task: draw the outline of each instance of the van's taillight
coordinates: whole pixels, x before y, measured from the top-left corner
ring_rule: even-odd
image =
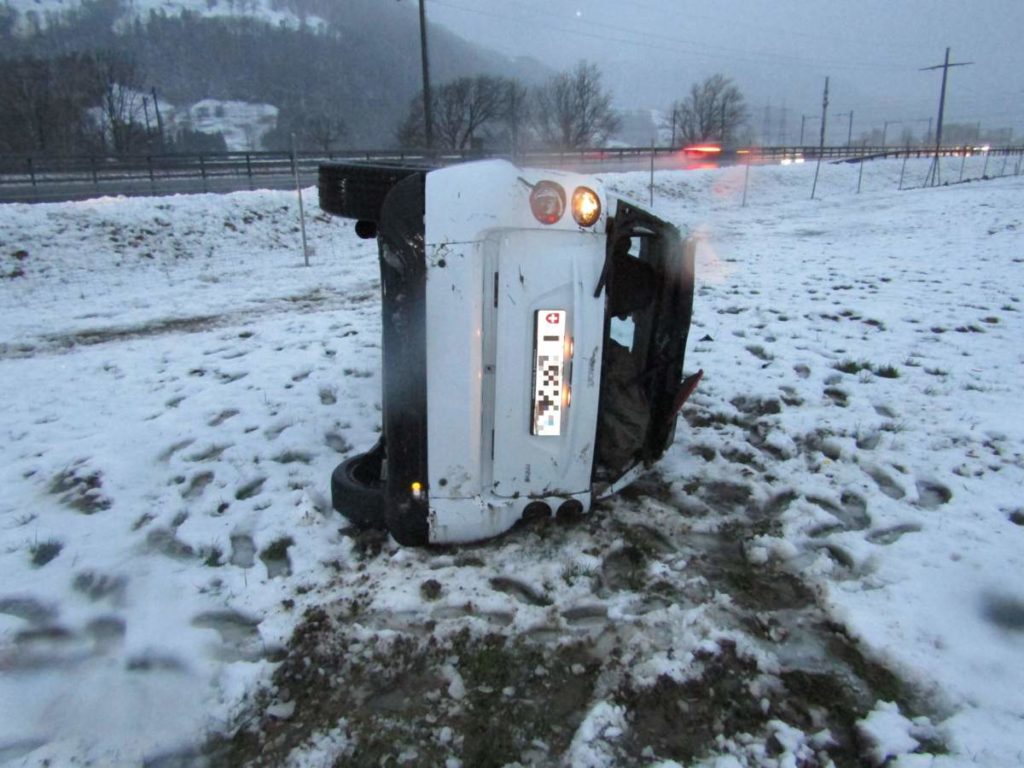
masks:
[[[562,218],[566,205],[566,195],[564,189],[557,183],[550,181],[540,181],[534,185],[530,197],[530,204],[533,214],[537,220],[544,224],[555,224]]]
[[[572,197],[572,213],[575,220],[581,227],[588,227],[597,222],[601,212],[601,206],[600,199],[596,192],[586,187],[577,187]]]

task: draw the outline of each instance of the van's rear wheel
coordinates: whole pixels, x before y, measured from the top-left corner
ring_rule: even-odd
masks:
[[[338,465],[333,472],[331,482],[333,507],[355,525],[361,528],[387,528],[384,513],[384,491],[381,476],[381,467],[383,455],[383,446],[379,444],[369,452],[352,457]]]

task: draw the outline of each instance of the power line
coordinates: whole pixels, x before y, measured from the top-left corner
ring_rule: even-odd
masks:
[[[698,41],[666,35],[646,30],[629,29],[617,24],[613,25],[594,21],[584,18],[574,18],[572,23],[612,30],[621,34],[638,36],[643,39],[615,37],[570,27],[552,25],[548,20],[544,25],[545,30],[639,47],[645,50],[663,50],[677,53],[681,50],[705,56],[758,64],[767,62],[786,64],[825,66],[842,69],[882,69],[887,70],[902,69],[907,65],[901,62],[881,63],[876,60],[860,62],[842,61],[810,61],[803,57],[766,51],[752,51],[748,48],[741,49],[709,44]],[[517,23],[529,27],[532,32],[537,32],[537,17],[529,18],[466,6],[446,0],[431,0],[432,5],[440,6]],[[671,43],[673,47],[652,43],[651,38]],[[544,11],[550,17],[550,10]]]

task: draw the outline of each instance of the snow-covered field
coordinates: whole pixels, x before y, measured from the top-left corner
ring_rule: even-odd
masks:
[[[1024,744],[1024,425],[1018,392],[1024,363],[1024,177],[898,193],[899,163],[867,165],[859,196],[856,167],[824,166],[816,201],[808,200],[813,167],[753,168],[746,207],[740,207],[744,169],[658,174],[656,210],[699,234],[698,291],[686,368],[707,373],[679,424],[677,443],[651,476],[580,523],[524,528],[486,545],[413,551],[352,530],[329,508],[328,475],[340,458],[372,445],[379,422],[379,305],[375,246],[306,205],[313,266],[302,267],[295,194],[266,192],[0,207],[0,574],[0,765],[352,764],[479,765],[523,764],[768,766],[890,764],[903,766],[1022,765]],[[610,185],[644,201],[645,174],[608,174]]]

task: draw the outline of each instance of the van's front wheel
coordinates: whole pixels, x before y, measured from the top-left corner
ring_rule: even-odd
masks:
[[[371,451],[350,458],[338,465],[333,471],[331,480],[332,504],[335,509],[358,527],[384,529],[386,525],[384,513],[384,490],[381,478],[381,467],[383,455],[383,446],[379,443]]]

